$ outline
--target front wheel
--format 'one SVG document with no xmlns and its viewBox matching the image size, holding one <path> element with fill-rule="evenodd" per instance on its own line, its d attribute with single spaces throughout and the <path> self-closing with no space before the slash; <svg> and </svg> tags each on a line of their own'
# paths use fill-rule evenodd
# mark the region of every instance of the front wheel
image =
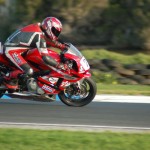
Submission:
<svg viewBox="0 0 150 150">
<path fill-rule="evenodd" d="M 81 82 L 80 82 L 72 84 L 69 86 L 63 91 L 58 94 L 59 97 L 61 101 L 65 104 L 69 106 L 79 107 L 84 106 L 90 103 L 94 98 L 96 94 L 97 90 L 97 88 L 95 82 L 91 79 L 93 78 L 86 78 Z"/>
</svg>

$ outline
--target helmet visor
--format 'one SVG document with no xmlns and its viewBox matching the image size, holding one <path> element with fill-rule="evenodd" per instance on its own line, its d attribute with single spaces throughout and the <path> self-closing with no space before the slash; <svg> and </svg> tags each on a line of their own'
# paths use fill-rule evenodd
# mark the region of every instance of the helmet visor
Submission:
<svg viewBox="0 0 150 150">
<path fill-rule="evenodd" d="M 61 31 L 58 31 L 55 27 L 51 27 L 53 28 L 51 29 L 53 34 L 57 37 L 59 36 L 60 32 Z"/>
</svg>

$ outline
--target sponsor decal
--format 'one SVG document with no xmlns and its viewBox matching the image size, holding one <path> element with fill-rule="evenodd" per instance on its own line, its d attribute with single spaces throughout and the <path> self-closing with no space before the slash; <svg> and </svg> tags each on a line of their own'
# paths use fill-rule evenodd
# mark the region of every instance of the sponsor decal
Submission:
<svg viewBox="0 0 150 150">
<path fill-rule="evenodd" d="M 80 61 L 81 64 L 84 69 L 84 70 L 88 70 L 90 67 L 88 63 L 84 57 L 82 57 L 82 59 Z M 81 68 L 80 68 L 81 70 L 83 69 Z"/>
<path fill-rule="evenodd" d="M 43 90 L 45 90 L 49 92 L 53 92 L 54 89 L 44 84 L 42 87 Z"/>
<path fill-rule="evenodd" d="M 21 62 L 22 62 L 20 58 L 19 58 L 17 53 L 15 53 L 12 55 L 14 59 L 17 63 L 17 64 L 21 64 Z"/>
<path fill-rule="evenodd" d="M 61 86 L 69 86 L 70 84 L 71 83 L 67 81 L 63 81 L 65 82 L 62 82 Z"/>
</svg>

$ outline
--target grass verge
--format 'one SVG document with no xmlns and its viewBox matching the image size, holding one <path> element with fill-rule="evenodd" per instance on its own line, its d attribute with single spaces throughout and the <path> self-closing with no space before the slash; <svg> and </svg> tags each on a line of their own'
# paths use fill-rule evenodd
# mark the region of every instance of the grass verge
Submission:
<svg viewBox="0 0 150 150">
<path fill-rule="evenodd" d="M 0 149 L 3 150 L 56 150 L 149 150 L 150 148 L 150 134 L 148 133 L 132 133 L 134 134 L 126 133 L 122 133 L 102 132 L 97 133 L 89 132 L 83 132 L 61 131 L 56 131 L 50 130 L 46 131 L 42 130 L 18 129 L 0 129 Z"/>
<path fill-rule="evenodd" d="M 103 49 L 99 49 L 97 50 L 83 50 L 82 53 L 87 59 L 110 59 L 118 61 L 123 64 L 137 64 L 135 63 L 149 64 L 150 60 L 150 59 L 149 55 L 141 53 L 133 54 L 134 55 L 128 54 L 130 55 L 121 54 L 114 52 Z"/>
<path fill-rule="evenodd" d="M 97 94 L 118 94 L 133 95 L 146 95 L 150 96 L 150 86 L 142 85 L 120 85 L 106 84 L 102 84 L 98 83 L 97 86 Z"/>
</svg>

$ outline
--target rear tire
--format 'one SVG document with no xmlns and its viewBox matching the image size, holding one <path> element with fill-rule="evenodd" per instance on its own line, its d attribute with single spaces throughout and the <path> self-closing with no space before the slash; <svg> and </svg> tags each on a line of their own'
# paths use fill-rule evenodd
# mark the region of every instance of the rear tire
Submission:
<svg viewBox="0 0 150 150">
<path fill-rule="evenodd" d="M 3 88 L 4 84 L 3 86 L 2 81 L 0 81 L 0 98 L 3 96 L 6 91 L 6 88 L 4 86 Z M 2 78 L 1 76 L 0 78 Z"/>
<path fill-rule="evenodd" d="M 58 94 L 59 97 L 61 101 L 65 104 L 69 106 L 80 107 L 84 106 L 90 103 L 94 98 L 96 94 L 97 90 L 96 83 L 90 78 L 85 78 L 81 84 L 80 85 L 80 93 L 77 93 L 73 87 L 73 85 L 70 85 L 70 86 L 66 88 L 67 89 L 63 91 Z"/>
</svg>

